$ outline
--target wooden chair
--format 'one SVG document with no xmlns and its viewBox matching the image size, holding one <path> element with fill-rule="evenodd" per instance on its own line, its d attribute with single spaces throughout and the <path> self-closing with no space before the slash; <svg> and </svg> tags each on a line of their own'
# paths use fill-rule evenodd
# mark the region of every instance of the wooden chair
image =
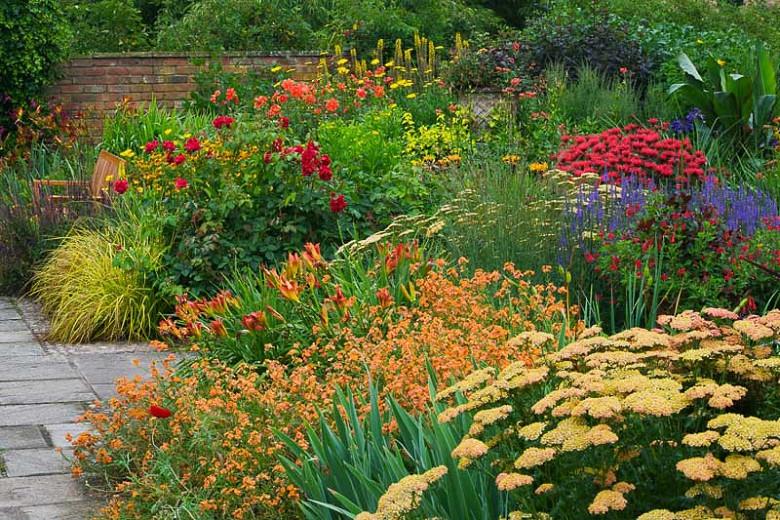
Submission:
<svg viewBox="0 0 780 520">
<path fill-rule="evenodd" d="M 103 150 L 99 155 L 93 171 L 92 179 L 88 181 L 58 180 L 50 179 L 35 179 L 32 184 L 33 202 L 38 210 L 42 201 L 55 204 L 75 200 L 90 200 L 95 201 L 104 199 L 108 194 L 112 181 L 118 179 L 124 171 L 125 161 L 121 158 Z M 45 194 L 43 187 L 57 187 L 66 189 L 67 193 L 63 195 Z"/>
</svg>

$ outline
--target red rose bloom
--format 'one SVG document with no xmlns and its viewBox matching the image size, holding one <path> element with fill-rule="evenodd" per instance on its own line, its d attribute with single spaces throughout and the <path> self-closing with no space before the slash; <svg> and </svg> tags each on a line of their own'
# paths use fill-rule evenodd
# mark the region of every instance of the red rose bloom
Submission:
<svg viewBox="0 0 780 520">
<path fill-rule="evenodd" d="M 113 187 L 115 192 L 121 195 L 122 194 L 126 192 L 128 188 L 128 181 L 125 179 L 119 179 L 114 183 Z"/>
<path fill-rule="evenodd" d="M 176 190 L 179 190 L 184 189 L 188 187 L 188 181 L 183 178 L 179 177 L 175 179 L 174 183 Z"/>
<path fill-rule="evenodd" d="M 145 152 L 147 153 L 151 153 L 156 150 L 159 146 L 159 142 L 157 140 L 153 140 L 151 141 L 146 143 L 145 148 Z"/>
<path fill-rule="evenodd" d="M 331 196 L 330 203 L 330 208 L 333 213 L 339 213 L 343 211 L 347 207 L 347 203 L 343 194 L 336 196 L 335 194 Z"/>
<path fill-rule="evenodd" d="M 149 413 L 152 417 L 163 419 L 171 417 L 172 413 L 169 409 L 154 404 L 149 407 Z"/>
<path fill-rule="evenodd" d="M 193 153 L 201 149 L 201 145 L 198 139 L 193 136 L 185 141 L 184 147 L 187 152 Z"/>
</svg>

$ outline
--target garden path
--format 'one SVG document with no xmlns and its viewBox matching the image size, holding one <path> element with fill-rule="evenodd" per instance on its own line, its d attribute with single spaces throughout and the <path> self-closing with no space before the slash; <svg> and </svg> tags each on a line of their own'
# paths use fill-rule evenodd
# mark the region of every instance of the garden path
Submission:
<svg viewBox="0 0 780 520">
<path fill-rule="evenodd" d="M 100 504 L 100 498 L 91 493 L 78 481 L 71 477 L 68 463 L 57 449 L 69 455 L 66 433 L 75 435 L 85 430 L 85 426 L 75 423 L 76 417 L 97 400 L 109 398 L 113 393 L 113 380 L 121 376 L 146 375 L 145 369 L 153 359 L 159 359 L 163 356 L 140 344 L 57 345 L 39 341 L 44 323 L 29 302 L 0 298 L 0 520 L 87 520 Z M 142 361 L 137 368 L 132 362 L 136 359 Z"/>
</svg>

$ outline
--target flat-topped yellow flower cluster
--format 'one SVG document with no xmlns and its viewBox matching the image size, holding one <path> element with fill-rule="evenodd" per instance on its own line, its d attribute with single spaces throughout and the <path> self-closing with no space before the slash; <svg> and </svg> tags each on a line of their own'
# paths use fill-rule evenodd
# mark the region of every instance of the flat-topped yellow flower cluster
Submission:
<svg viewBox="0 0 780 520">
<path fill-rule="evenodd" d="M 464 413 L 473 413 L 473 426 L 453 453 L 463 471 L 489 471 L 496 475 L 496 484 L 517 511 L 509 518 L 580 518 L 617 511 L 620 518 L 664 519 L 687 518 L 747 518 L 780 517 L 780 351 L 780 311 L 742 318 L 724 309 L 705 309 L 700 312 L 687 311 L 675 316 L 661 316 L 657 330 L 632 329 L 607 337 L 595 326 L 559 351 L 549 351 L 532 367 L 517 362 L 499 371 L 481 369 L 436 396 L 443 401 L 460 394 L 466 397 L 440 414 L 439 422 L 447 422 Z"/>
</svg>

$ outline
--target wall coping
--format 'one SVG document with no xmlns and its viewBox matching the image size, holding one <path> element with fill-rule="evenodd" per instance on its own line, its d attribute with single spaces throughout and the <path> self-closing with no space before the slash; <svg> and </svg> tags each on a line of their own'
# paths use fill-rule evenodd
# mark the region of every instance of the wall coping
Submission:
<svg viewBox="0 0 780 520">
<path fill-rule="evenodd" d="M 65 62 L 75 59 L 110 59 L 133 58 L 147 58 L 151 59 L 162 58 L 201 58 L 224 57 L 316 57 L 329 55 L 324 51 L 231 51 L 209 52 L 198 51 L 196 52 L 174 52 L 148 51 L 150 52 L 101 53 L 97 53 L 82 55 L 75 55 L 65 60 Z"/>
</svg>

